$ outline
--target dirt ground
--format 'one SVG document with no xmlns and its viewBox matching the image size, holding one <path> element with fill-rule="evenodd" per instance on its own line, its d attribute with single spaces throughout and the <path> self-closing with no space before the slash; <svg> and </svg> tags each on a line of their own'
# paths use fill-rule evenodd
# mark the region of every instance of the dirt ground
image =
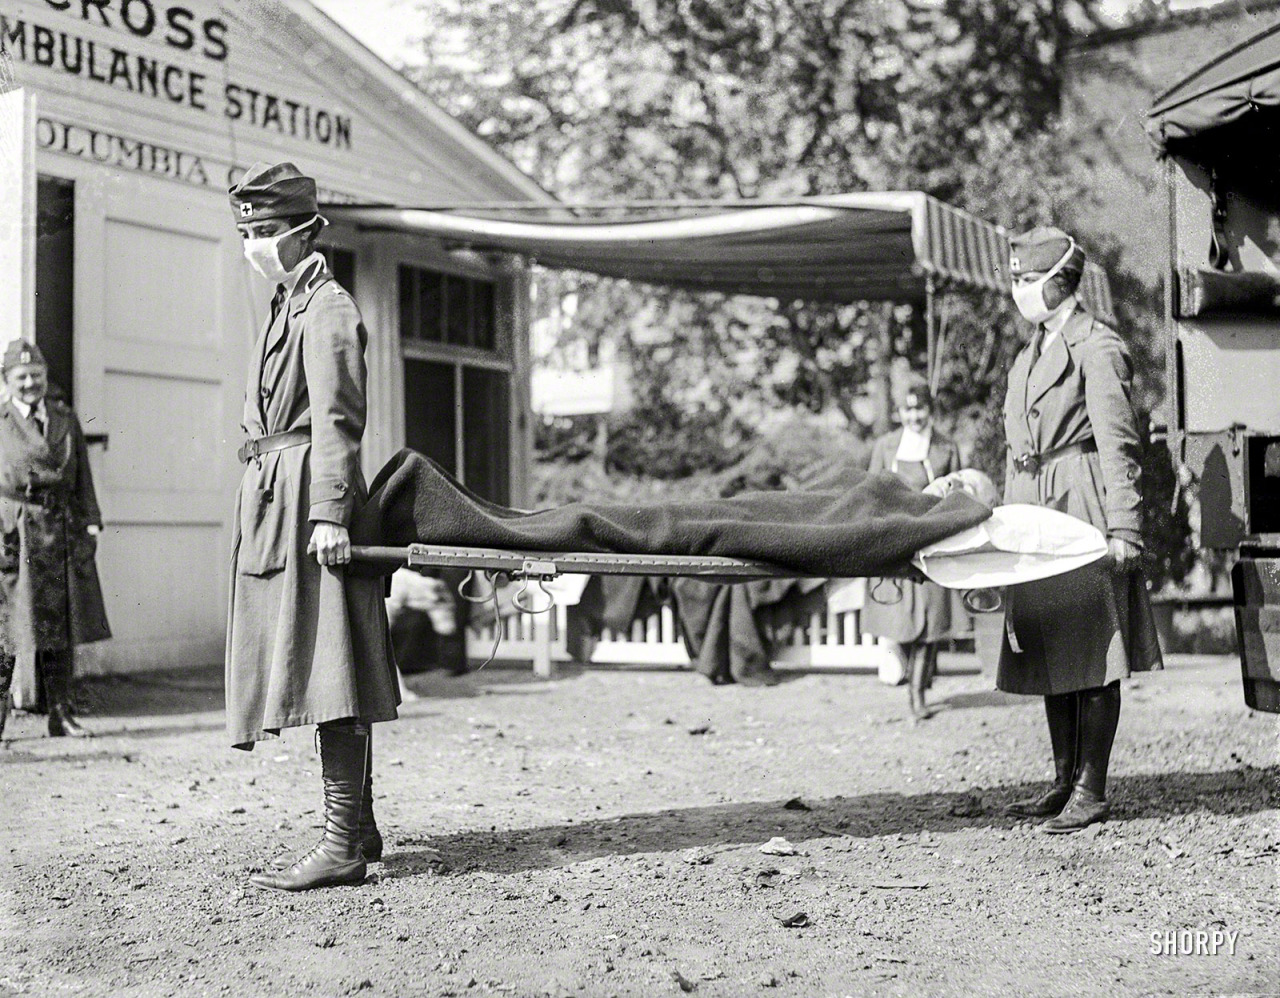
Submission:
<svg viewBox="0 0 1280 998">
<path fill-rule="evenodd" d="M 969 658 L 951 657 L 932 695 L 943 710 L 920 727 L 905 723 L 906 693 L 859 674 L 793 674 L 778 688 L 715 687 L 685 672 L 570 672 L 548 683 L 512 669 L 414 680 L 423 697 L 376 731 L 375 800 L 388 851 L 363 885 L 291 896 L 247 888 L 246 875 L 282 849 L 310 846 L 319 818 L 320 779 L 309 728 L 244 753 L 229 749 L 222 730 L 220 675 L 212 669 L 91 682 L 84 689 L 94 740 L 45 739 L 40 718 L 17 714 L 0 755 L 0 848 L 11 862 L 0 883 L 0 995 L 465 996 L 696 996 L 1280 994 L 1277 719 L 1245 708 L 1233 658 L 1180 659 L 1166 672 L 1128 681 L 1113 768 L 1113 820 L 1082 834 L 1057 838 L 1002 816 L 1006 802 L 1043 786 L 1050 769 L 1040 702 L 995 694 Z M 759 847 L 780 835 L 797 854 L 767 855 Z"/>
</svg>

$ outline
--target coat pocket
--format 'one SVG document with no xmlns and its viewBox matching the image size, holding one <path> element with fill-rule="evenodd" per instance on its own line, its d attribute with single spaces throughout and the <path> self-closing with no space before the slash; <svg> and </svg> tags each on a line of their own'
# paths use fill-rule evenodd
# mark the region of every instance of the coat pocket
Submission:
<svg viewBox="0 0 1280 998">
<path fill-rule="evenodd" d="M 272 574 L 285 568 L 293 541 L 287 484 L 278 460 L 268 460 L 257 474 L 247 474 L 242 487 L 239 511 L 240 538 L 237 563 L 239 574 L 258 576 Z"/>
</svg>

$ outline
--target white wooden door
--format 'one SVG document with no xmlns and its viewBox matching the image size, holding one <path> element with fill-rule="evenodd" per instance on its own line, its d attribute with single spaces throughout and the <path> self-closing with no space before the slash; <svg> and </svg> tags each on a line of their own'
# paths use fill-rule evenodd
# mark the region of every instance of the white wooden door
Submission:
<svg viewBox="0 0 1280 998">
<path fill-rule="evenodd" d="M 0 349 L 11 340 L 19 338 L 34 339 L 35 241 L 36 186 L 34 163 L 34 96 L 29 90 L 17 89 L 0 95 Z"/>
<path fill-rule="evenodd" d="M 109 434 L 106 447 L 93 449 L 96 485 L 106 521 L 98 562 L 114 639 L 81 652 L 85 671 L 130 671 L 210 664 L 221 660 L 224 638 L 230 515 L 237 470 L 233 455 L 242 389 L 237 381 L 251 330 L 249 291 L 239 264 L 238 242 L 228 212 L 202 192 L 189 193 L 177 185 L 140 178 L 123 185 L 118 177 L 77 184 L 77 240 L 76 399 L 86 433 Z"/>
</svg>

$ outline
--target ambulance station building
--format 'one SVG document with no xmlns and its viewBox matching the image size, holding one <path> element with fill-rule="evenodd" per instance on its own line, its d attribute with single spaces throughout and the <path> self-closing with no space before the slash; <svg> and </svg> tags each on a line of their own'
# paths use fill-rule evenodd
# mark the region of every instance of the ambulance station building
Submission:
<svg viewBox="0 0 1280 998">
<path fill-rule="evenodd" d="M 81 650 L 82 671 L 114 672 L 211 663 L 221 660 L 241 410 L 249 348 L 268 309 L 271 289 L 253 276 L 241 253 L 225 190 L 253 162 L 290 160 L 319 180 L 322 200 L 411 206 L 552 200 L 537 186 L 304 0 L 166 3 L 162 0 L 5 0 L 0 18 L 0 338 L 33 337 L 49 359 L 51 378 L 82 417 L 106 525 L 98 553 L 115 639 Z M 485 497 L 517 505 L 524 497 L 530 434 L 526 272 L 510 258 L 487 258 L 423 238 L 335 225 L 325 231 L 327 251 L 337 278 L 355 294 L 369 329 L 370 410 L 365 445 L 368 475 L 406 443 L 434 457 Z"/>
</svg>

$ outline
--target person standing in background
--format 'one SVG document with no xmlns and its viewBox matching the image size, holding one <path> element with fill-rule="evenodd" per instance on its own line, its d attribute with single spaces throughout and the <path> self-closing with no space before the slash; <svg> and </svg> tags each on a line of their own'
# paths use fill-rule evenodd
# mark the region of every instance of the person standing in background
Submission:
<svg viewBox="0 0 1280 998">
<path fill-rule="evenodd" d="M 1013 816 L 1048 819 L 1042 827 L 1049 833 L 1072 833 L 1110 816 L 1105 792 L 1109 761 L 1120 714 L 1120 680 L 1133 672 L 1163 668 L 1145 580 L 1142 572 L 1141 441 L 1131 400 L 1132 362 L 1120 335 L 1086 311 L 1076 295 L 1086 262 L 1083 249 L 1062 229 L 1042 226 L 1010 240 L 1011 293 L 1016 306 L 1029 325 L 1018 329 L 1026 343 L 1011 367 L 1003 415 L 1008 450 L 1004 501 L 1037 504 L 1070 514 L 1097 527 L 1108 537 L 1109 559 L 1057 577 L 1009 588 L 1005 627 L 996 688 L 1007 692 L 1043 696 L 1056 774 L 1047 793 L 1009 805 Z"/>
<path fill-rule="evenodd" d="M 84 435 L 77 416 L 67 405 L 50 397 L 46 361 L 36 345 L 18 339 L 7 345 L 1 362 L 8 400 L 0 404 L 0 723 L 2 735 L 10 702 L 10 687 L 16 683 L 19 702 L 47 712 L 49 736 L 87 737 L 88 733 L 74 717 L 71 694 L 75 645 L 108 639 L 111 635 L 96 567 L 96 538 L 102 526 Z"/>
<path fill-rule="evenodd" d="M 872 579 L 868 583 L 868 595 L 861 617 L 862 631 L 878 637 L 902 665 L 908 680 L 910 711 L 915 722 L 932 716 L 924 701 L 937 669 L 938 643 L 950 637 L 953 627 L 953 594 L 934 582 Z M 936 480 L 961 469 L 958 446 L 933 426 L 933 403 L 928 383 L 918 375 L 912 377 L 900 391 L 898 410 L 901 426 L 877 439 L 872 450 L 868 472 L 892 471 L 913 488 L 922 491 Z"/>
</svg>

